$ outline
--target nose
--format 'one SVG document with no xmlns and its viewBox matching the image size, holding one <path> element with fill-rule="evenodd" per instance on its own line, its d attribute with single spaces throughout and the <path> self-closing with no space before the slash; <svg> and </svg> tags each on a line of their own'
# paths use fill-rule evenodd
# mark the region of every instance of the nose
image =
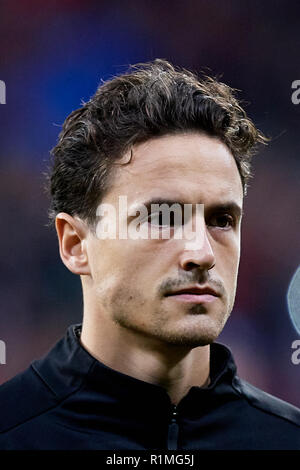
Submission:
<svg viewBox="0 0 300 470">
<path fill-rule="evenodd" d="M 180 266 L 184 271 L 189 271 L 196 268 L 195 267 L 199 268 L 203 271 L 207 271 L 211 269 L 215 266 L 216 259 L 210 242 L 207 233 L 207 229 L 205 227 L 200 237 L 195 239 L 197 240 L 193 242 L 193 246 L 191 250 L 191 244 L 185 243 L 182 253 L 181 253 L 179 262 Z"/>
</svg>

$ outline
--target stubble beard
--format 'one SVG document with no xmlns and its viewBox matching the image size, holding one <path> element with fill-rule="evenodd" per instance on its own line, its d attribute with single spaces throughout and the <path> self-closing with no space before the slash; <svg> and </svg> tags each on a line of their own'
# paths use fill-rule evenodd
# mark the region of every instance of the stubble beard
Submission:
<svg viewBox="0 0 300 470">
<path fill-rule="evenodd" d="M 202 304 L 193 305 L 183 312 L 183 318 L 172 320 L 172 312 L 163 307 L 155 309 L 151 312 L 145 312 L 144 308 L 146 303 L 145 299 L 141 302 L 134 302 L 137 306 L 130 305 L 136 296 L 127 294 L 124 301 L 120 303 L 121 296 L 118 297 L 118 301 L 114 304 L 113 320 L 119 327 L 143 337 L 145 341 L 161 343 L 168 346 L 183 347 L 192 349 L 196 347 L 208 345 L 215 341 L 222 331 L 231 313 L 231 305 L 215 313 L 210 311 L 207 307 Z"/>
</svg>

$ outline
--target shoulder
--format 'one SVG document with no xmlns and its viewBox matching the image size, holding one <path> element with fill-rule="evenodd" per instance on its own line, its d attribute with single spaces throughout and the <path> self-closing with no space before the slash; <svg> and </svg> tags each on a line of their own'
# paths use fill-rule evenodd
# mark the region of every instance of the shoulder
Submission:
<svg viewBox="0 0 300 470">
<path fill-rule="evenodd" d="M 10 380 L 0 386 L 0 434 L 13 428 L 29 420 L 56 405 L 57 401 L 56 395 L 42 379 L 31 365 L 28 369 L 20 373 Z"/>
<path fill-rule="evenodd" d="M 248 404 L 260 412 L 267 415 L 277 421 L 277 424 L 280 420 L 295 427 L 300 427 L 300 409 L 293 405 L 270 394 L 265 392 L 237 376 L 233 379 L 233 386 L 236 391 L 247 400 Z"/>
<path fill-rule="evenodd" d="M 80 345 L 76 336 L 76 329 L 78 325 L 71 325 L 68 329 L 66 335 L 60 339 L 43 357 L 32 362 L 28 368 L 0 386 L 0 448 L 3 441 L 2 437 L 9 432 L 10 437 L 12 431 L 22 430 L 23 434 L 30 431 L 33 426 L 45 428 L 45 422 L 49 423 L 53 417 L 52 411 L 65 399 L 78 391 L 83 383 L 90 369 L 95 364 L 95 359 L 86 352 Z"/>
</svg>

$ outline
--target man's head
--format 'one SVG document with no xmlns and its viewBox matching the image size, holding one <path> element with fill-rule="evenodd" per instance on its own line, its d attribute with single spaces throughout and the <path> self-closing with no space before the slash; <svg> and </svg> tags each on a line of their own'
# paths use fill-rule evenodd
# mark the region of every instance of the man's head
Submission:
<svg viewBox="0 0 300 470">
<path fill-rule="evenodd" d="M 58 145 L 53 149 L 54 159 L 50 180 L 52 199 L 50 218 L 55 218 L 62 260 L 71 271 L 82 276 L 85 309 L 94 321 L 102 322 L 109 329 L 125 329 L 156 341 L 193 347 L 210 343 L 219 335 L 233 307 L 240 253 L 240 227 L 243 199 L 250 174 L 250 161 L 255 144 L 266 140 L 247 117 L 229 87 L 210 78 L 200 80 L 190 72 L 177 70 L 165 61 L 157 60 L 152 63 L 139 65 L 129 73 L 102 84 L 89 102 L 66 118 Z M 119 196 L 127 196 L 128 207 L 157 200 L 173 201 L 182 204 L 204 204 L 204 230 L 201 244 L 189 250 L 184 239 L 117 239 L 100 240 L 96 235 L 97 209 L 100 203 L 108 203 L 117 208 Z M 211 299 L 198 303 L 170 295 L 176 291 L 197 286 L 211 287 L 217 295 Z"/>
</svg>

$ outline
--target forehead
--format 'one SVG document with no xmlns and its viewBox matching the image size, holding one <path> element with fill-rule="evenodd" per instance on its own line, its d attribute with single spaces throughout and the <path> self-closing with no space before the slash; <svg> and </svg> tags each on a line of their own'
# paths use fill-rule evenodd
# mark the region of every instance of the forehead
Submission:
<svg viewBox="0 0 300 470">
<path fill-rule="evenodd" d="M 113 185 L 110 192 L 112 196 L 127 195 L 129 202 L 157 196 L 175 199 L 177 198 L 188 203 L 201 203 L 218 202 L 229 199 L 242 204 L 243 194 L 241 179 L 234 159 L 228 147 L 218 139 L 204 134 L 196 133 L 169 135 L 151 139 L 141 144 L 134 146 L 130 162 L 126 164 L 131 154 L 124 155 L 116 172 Z"/>
</svg>

